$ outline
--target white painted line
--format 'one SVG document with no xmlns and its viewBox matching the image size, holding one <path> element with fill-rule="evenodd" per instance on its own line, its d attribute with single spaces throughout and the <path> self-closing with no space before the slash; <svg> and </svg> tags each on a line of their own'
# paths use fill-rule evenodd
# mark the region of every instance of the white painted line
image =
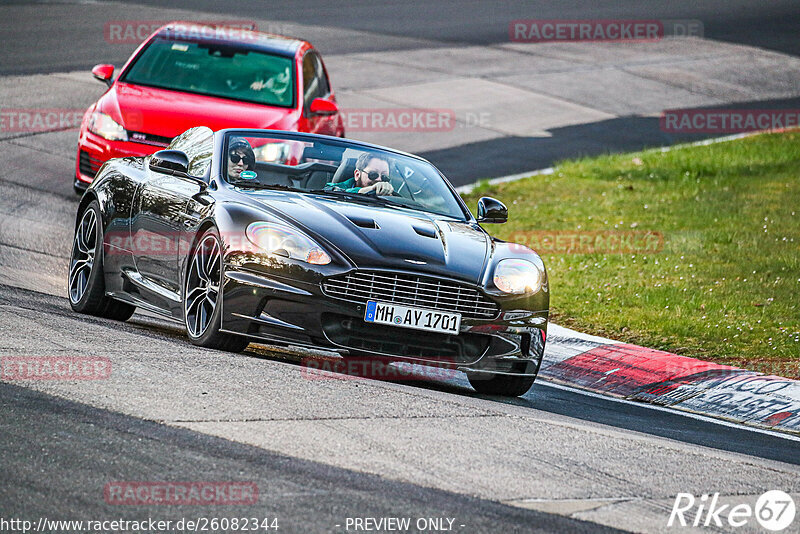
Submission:
<svg viewBox="0 0 800 534">
<path fill-rule="evenodd" d="M 622 342 L 599 336 L 596 336 L 579 332 L 569 328 L 560 326 L 549 322 L 547 334 L 555 338 L 575 338 L 584 341 L 597 343 L 597 345 L 621 344 Z"/>
<path fill-rule="evenodd" d="M 644 153 L 651 152 L 667 152 L 675 150 L 699 146 L 705 146 L 744 138 L 770 132 L 771 130 L 762 131 L 748 132 L 721 137 L 708 139 L 689 143 L 685 143 L 661 147 L 657 147 L 646 149 L 639 151 Z M 538 175 L 549 175 L 553 174 L 555 169 L 552 167 L 535 170 L 495 178 L 488 180 L 488 185 L 494 185 L 503 183 L 516 181 L 525 178 Z M 478 185 L 485 181 L 480 181 L 475 183 L 457 187 L 456 190 L 459 194 L 468 194 Z"/>
<path fill-rule="evenodd" d="M 636 406 L 687 417 L 706 422 L 743 430 L 762 434 L 791 441 L 800 442 L 800 436 L 796 436 L 788 433 L 778 432 L 744 424 L 736 423 L 710 416 L 708 416 L 675 408 L 666 407 L 643 402 L 637 402 L 608 395 L 604 395 L 597 393 L 552 382 L 544 378 L 536 381 L 534 388 L 538 385 L 550 387 L 584 395 L 594 398 L 602 399 L 624 404 Z"/>
<path fill-rule="evenodd" d="M 489 185 L 495 185 L 501 183 L 516 181 L 525 178 L 536 175 L 549 175 L 554 173 L 554 167 L 548 167 L 548 168 L 525 172 L 487 180 Z M 460 194 L 468 194 L 478 185 L 479 185 L 482 181 L 471 184 L 469 184 L 456 188 L 456 191 Z"/>
</svg>

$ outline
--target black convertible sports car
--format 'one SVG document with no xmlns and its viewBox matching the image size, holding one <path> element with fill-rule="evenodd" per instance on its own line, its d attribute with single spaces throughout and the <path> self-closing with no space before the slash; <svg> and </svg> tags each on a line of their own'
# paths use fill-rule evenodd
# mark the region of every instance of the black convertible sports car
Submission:
<svg viewBox="0 0 800 534">
<path fill-rule="evenodd" d="M 476 219 L 443 175 L 427 161 L 415 156 L 364 143 L 318 135 L 262 130 L 212 130 L 198 126 L 175 138 L 167 149 L 143 158 L 114 159 L 104 164 L 79 204 L 67 286 L 73 310 L 125 321 L 137 306 L 183 322 L 193 344 L 238 352 L 252 342 L 326 348 L 347 357 L 372 358 L 435 365 L 464 371 L 478 392 L 516 396 L 527 392 L 536 377 L 544 350 L 549 309 L 548 284 L 544 265 L 535 251 L 491 237 L 479 224 L 506 222 L 508 209 L 496 199 L 480 198 Z"/>
</svg>

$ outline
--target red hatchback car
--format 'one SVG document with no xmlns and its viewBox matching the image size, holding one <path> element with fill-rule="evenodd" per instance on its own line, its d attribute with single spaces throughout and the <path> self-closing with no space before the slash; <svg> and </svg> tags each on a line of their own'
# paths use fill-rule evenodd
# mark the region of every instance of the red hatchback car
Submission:
<svg viewBox="0 0 800 534">
<path fill-rule="evenodd" d="M 113 65 L 96 65 L 92 71 L 94 76 L 110 87 L 87 111 L 82 122 L 78 146 L 74 187 L 81 194 L 91 182 L 101 165 L 110 158 L 148 155 L 168 145 L 172 138 L 194 126 L 206 126 L 214 130 L 225 128 L 257 128 L 308 132 L 344 137 L 344 127 L 322 58 L 308 41 L 236 28 L 180 22 L 173 22 L 158 29 L 138 47 L 115 78 Z M 258 155 L 259 159 L 279 161 L 289 155 L 267 153 Z M 274 151 L 270 144 L 254 150 Z"/>
</svg>

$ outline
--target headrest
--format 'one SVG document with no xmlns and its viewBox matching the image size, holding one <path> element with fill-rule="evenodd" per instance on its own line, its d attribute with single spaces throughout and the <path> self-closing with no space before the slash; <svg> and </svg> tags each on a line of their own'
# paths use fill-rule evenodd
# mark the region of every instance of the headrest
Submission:
<svg viewBox="0 0 800 534">
<path fill-rule="evenodd" d="M 340 183 L 345 181 L 351 178 L 353 178 L 356 167 L 357 158 L 349 158 L 342 162 L 334 174 L 333 178 L 331 183 Z"/>
</svg>

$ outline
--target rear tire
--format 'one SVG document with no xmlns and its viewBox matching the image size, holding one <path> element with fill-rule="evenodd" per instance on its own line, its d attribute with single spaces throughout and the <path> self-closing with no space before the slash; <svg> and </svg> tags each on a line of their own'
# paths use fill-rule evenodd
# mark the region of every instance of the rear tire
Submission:
<svg viewBox="0 0 800 534">
<path fill-rule="evenodd" d="M 221 303 L 223 272 L 222 249 L 218 231 L 214 228 L 209 228 L 199 238 L 189 257 L 189 263 L 184 282 L 183 300 L 184 322 L 189 339 L 193 344 L 207 348 L 233 352 L 242 352 L 250 343 L 245 337 L 220 332 L 221 320 Z"/>
<path fill-rule="evenodd" d="M 535 381 L 535 377 L 529 376 L 497 375 L 489 375 L 482 373 L 468 373 L 468 379 L 473 388 L 480 394 L 514 397 L 523 395 L 529 391 Z"/>
<path fill-rule="evenodd" d="M 103 266 L 103 233 L 99 203 L 94 199 L 82 213 L 73 241 L 68 280 L 68 296 L 72 309 L 77 312 L 122 321 L 127 320 L 135 312 L 135 307 L 126 303 L 120 302 L 106 296 Z"/>
</svg>

